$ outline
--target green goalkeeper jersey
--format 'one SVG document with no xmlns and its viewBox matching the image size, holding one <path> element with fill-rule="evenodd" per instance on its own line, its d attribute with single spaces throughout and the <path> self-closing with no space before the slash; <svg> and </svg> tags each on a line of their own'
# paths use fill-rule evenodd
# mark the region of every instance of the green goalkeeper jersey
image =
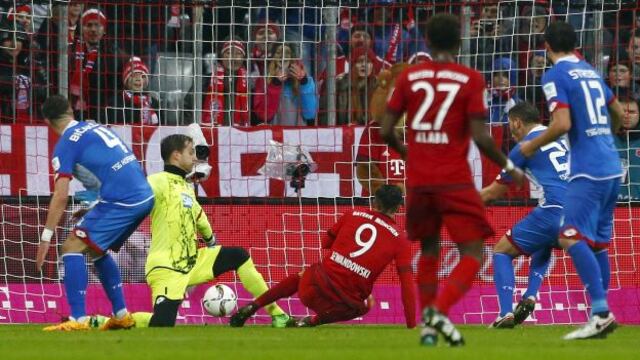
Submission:
<svg viewBox="0 0 640 360">
<path fill-rule="evenodd" d="M 205 239 L 210 239 L 212 235 L 212 230 L 208 220 L 196 198 L 193 185 L 185 180 L 183 176 L 166 171 L 151 175 L 147 178 L 155 196 L 155 202 L 151 215 L 151 243 L 145 267 L 146 274 L 157 268 L 163 268 L 185 273 L 189 272 L 195 265 L 197 257 L 197 232 Z M 167 167 L 170 172 L 175 167 Z"/>
</svg>

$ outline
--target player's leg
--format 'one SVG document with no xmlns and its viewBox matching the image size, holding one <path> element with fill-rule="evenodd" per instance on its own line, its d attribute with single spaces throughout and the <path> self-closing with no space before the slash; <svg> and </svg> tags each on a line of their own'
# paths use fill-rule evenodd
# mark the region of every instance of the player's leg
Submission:
<svg viewBox="0 0 640 360">
<path fill-rule="evenodd" d="M 525 321 L 533 312 L 535 308 L 537 294 L 542 284 L 545 275 L 549 266 L 552 248 L 549 247 L 538 250 L 531 255 L 528 282 L 528 286 L 520 301 L 518 303 L 514 311 L 514 321 L 515 325 L 518 325 Z"/>
<path fill-rule="evenodd" d="M 62 245 L 61 250 L 65 275 L 63 281 L 68 303 L 71 311 L 70 320 L 57 325 L 45 327 L 43 331 L 62 331 L 85 330 L 89 329 L 88 320 L 86 313 L 86 291 L 88 283 L 88 275 L 85 262 L 84 253 L 88 246 L 78 238 L 72 232 Z"/>
<path fill-rule="evenodd" d="M 619 191 L 620 183 L 619 179 L 613 179 L 608 182 L 609 192 L 608 197 L 603 205 L 598 222 L 594 247 L 594 253 L 601 271 L 602 282 L 605 292 L 609 290 L 610 276 L 610 266 L 608 250 L 608 245 L 610 241 L 613 229 L 613 220 L 615 208 Z"/>
<path fill-rule="evenodd" d="M 494 281 L 498 297 L 500 310 L 498 318 L 491 324 L 491 328 L 514 328 L 514 321 L 512 303 L 515 284 L 515 278 L 513 264 L 513 259 L 522 253 L 510 242 L 511 231 L 508 231 L 498 242 L 494 247 L 493 252 Z"/>
<path fill-rule="evenodd" d="M 589 244 L 594 242 L 597 235 L 597 225 L 600 219 L 600 212 L 604 209 L 603 205 L 609 194 L 606 181 L 594 181 L 583 178 L 577 178 L 570 182 L 568 187 L 564 209 L 565 215 L 565 220 L 560 233 L 559 243 L 570 255 L 580 278 L 588 292 L 591 299 L 592 311 L 592 317 L 587 325 L 564 336 L 566 340 L 582 339 L 605 336 L 615 328 L 615 320 L 609 310 L 603 283 L 600 266 Z"/>
<path fill-rule="evenodd" d="M 189 283 L 190 275 L 181 273 L 169 269 L 157 268 L 149 272 L 146 277 L 146 280 L 151 289 L 153 304 L 153 314 L 149 320 L 148 327 L 174 327 L 180 305 L 184 297 L 185 292 Z"/>
</svg>

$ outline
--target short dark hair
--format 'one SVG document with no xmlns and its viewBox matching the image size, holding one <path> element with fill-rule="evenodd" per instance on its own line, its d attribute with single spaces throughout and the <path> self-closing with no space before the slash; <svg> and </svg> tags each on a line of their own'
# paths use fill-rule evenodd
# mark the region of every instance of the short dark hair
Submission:
<svg viewBox="0 0 640 360">
<path fill-rule="evenodd" d="M 375 193 L 375 198 L 381 211 L 386 212 L 396 212 L 398 207 L 402 204 L 403 200 L 403 195 L 402 191 L 398 186 L 394 185 L 390 185 L 386 184 L 381 186 Z"/>
<path fill-rule="evenodd" d="M 426 28 L 426 35 L 429 47 L 433 50 L 455 52 L 459 49 L 461 42 L 461 38 L 460 23 L 458 17 L 448 14 L 436 14 L 427 21 Z"/>
<path fill-rule="evenodd" d="M 71 107 L 69 102 L 65 96 L 59 95 L 52 95 L 46 99 L 41 108 L 42 114 L 44 118 L 48 120 L 52 123 L 55 123 L 61 119 L 63 115 L 68 113 L 72 113 Z"/>
<path fill-rule="evenodd" d="M 546 30 L 544 35 L 544 39 L 549 45 L 554 52 L 573 52 L 576 46 L 577 41 L 577 37 L 573 26 L 565 22 L 557 21 L 549 25 Z"/>
<path fill-rule="evenodd" d="M 527 102 L 520 102 L 516 104 L 509 110 L 508 115 L 510 117 L 516 117 L 528 124 L 541 123 L 540 114 L 536 107 L 531 104 Z"/>
<path fill-rule="evenodd" d="M 164 162 L 166 162 L 170 159 L 171 155 L 174 151 L 180 152 L 184 150 L 188 143 L 193 143 L 193 139 L 189 136 L 182 134 L 174 134 L 166 137 L 162 139 L 160 146 L 161 150 L 161 156 Z"/>
</svg>

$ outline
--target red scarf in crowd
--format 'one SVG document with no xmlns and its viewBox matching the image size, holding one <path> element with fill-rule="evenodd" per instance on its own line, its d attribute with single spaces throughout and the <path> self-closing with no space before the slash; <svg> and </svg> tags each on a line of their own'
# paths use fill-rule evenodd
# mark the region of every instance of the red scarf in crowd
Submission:
<svg viewBox="0 0 640 360">
<path fill-rule="evenodd" d="M 398 46 L 402 36 L 402 29 L 400 24 L 395 24 L 390 40 L 389 47 L 384 59 L 386 61 L 392 64 L 396 63 L 397 52 Z"/>
<path fill-rule="evenodd" d="M 78 97 L 78 101 L 74 105 L 74 110 L 86 110 L 89 97 L 89 75 L 93 72 L 98 56 L 98 51 L 96 47 L 86 52 L 84 45 L 77 41 L 75 48 L 75 65 L 72 73 L 70 85 L 70 94 Z"/>
<path fill-rule="evenodd" d="M 240 67 L 235 74 L 235 90 L 228 89 L 227 92 L 234 97 L 235 109 L 230 109 L 225 102 L 225 70 L 222 65 L 218 65 L 210 81 L 203 106 L 203 112 L 202 123 L 214 126 L 224 125 L 225 110 L 232 112 L 232 125 L 237 126 L 249 126 L 250 120 L 248 105 L 248 85 L 247 72 L 244 67 Z"/>
<path fill-rule="evenodd" d="M 150 96 L 143 93 L 126 90 L 123 93 L 123 97 L 125 109 L 129 110 L 133 104 L 133 110 L 139 110 L 140 114 L 140 119 L 126 119 L 132 121 L 135 123 L 139 123 L 147 125 L 158 125 L 158 117 L 155 110 L 151 105 Z"/>
<path fill-rule="evenodd" d="M 31 86 L 31 82 L 29 77 L 24 75 L 17 75 L 15 78 L 15 82 L 16 94 L 15 105 L 16 119 L 17 123 L 29 123 L 31 119 L 31 114 L 30 107 L 31 103 L 30 98 Z"/>
</svg>

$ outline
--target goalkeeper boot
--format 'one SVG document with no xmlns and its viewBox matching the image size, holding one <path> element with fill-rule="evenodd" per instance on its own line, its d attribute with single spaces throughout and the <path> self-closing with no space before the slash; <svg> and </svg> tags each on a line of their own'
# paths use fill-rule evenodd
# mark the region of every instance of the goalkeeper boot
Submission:
<svg viewBox="0 0 640 360">
<path fill-rule="evenodd" d="M 99 328 L 105 324 L 109 319 L 110 318 L 102 315 L 93 315 L 89 317 L 89 326 L 92 328 Z"/>
<path fill-rule="evenodd" d="M 103 331 L 109 330 L 132 329 L 135 325 L 135 321 L 130 313 L 127 313 L 126 315 L 119 319 L 114 316 L 108 319 L 99 329 Z"/>
<path fill-rule="evenodd" d="M 463 346 L 465 343 L 461 334 L 450 321 L 447 316 L 441 313 L 437 309 L 430 307 L 423 310 L 423 318 L 425 325 L 433 328 L 444 337 L 445 341 L 451 346 Z"/>
<path fill-rule="evenodd" d="M 587 324 L 580 328 L 568 334 L 563 337 L 564 340 L 576 340 L 583 339 L 604 338 L 616 329 L 617 325 L 615 318 L 611 312 L 606 316 L 593 315 Z"/>
<path fill-rule="evenodd" d="M 514 318 L 514 314 L 512 313 L 508 313 L 504 316 L 498 316 L 498 317 L 490 326 L 490 328 L 501 329 L 513 329 L 515 325 Z"/>
<path fill-rule="evenodd" d="M 272 327 L 275 328 L 283 328 L 287 327 L 287 324 L 291 318 L 289 315 L 285 314 L 282 314 L 278 315 L 274 315 L 270 318 L 272 318 Z"/>
<path fill-rule="evenodd" d="M 533 312 L 535 308 L 535 298 L 531 297 L 525 298 L 527 299 L 522 299 L 517 305 L 514 311 L 513 316 L 515 325 L 518 325 L 524 322 Z"/>
<path fill-rule="evenodd" d="M 45 331 L 81 331 L 90 330 L 89 321 L 80 322 L 73 320 L 68 320 L 56 325 L 48 326 L 42 329 Z"/>
<path fill-rule="evenodd" d="M 438 334 L 437 330 L 430 326 L 424 325 L 423 323 L 423 326 L 421 330 L 421 334 L 420 343 L 423 346 L 436 346 L 438 341 Z"/>
<path fill-rule="evenodd" d="M 313 321 L 314 316 L 305 316 L 307 317 L 299 318 L 295 318 L 291 317 L 291 320 L 287 323 L 287 327 L 294 327 L 299 328 L 310 327 L 314 327 L 318 325 Z"/>
<path fill-rule="evenodd" d="M 251 303 L 247 305 L 238 309 L 238 310 L 230 319 L 230 327 L 240 327 L 244 326 L 245 322 L 259 309 L 258 304 Z"/>
</svg>

